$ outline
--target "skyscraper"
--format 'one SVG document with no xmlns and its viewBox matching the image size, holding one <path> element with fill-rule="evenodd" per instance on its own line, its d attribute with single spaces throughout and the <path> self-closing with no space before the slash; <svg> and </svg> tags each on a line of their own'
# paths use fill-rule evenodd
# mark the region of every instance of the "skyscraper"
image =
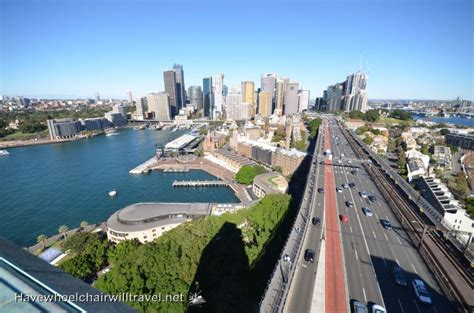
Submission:
<svg viewBox="0 0 474 313">
<path fill-rule="evenodd" d="M 236 87 L 232 87 L 230 91 L 226 97 L 226 110 L 227 118 L 230 119 L 239 120 L 240 118 L 240 114 L 241 108 L 242 98 L 241 94 Z"/>
<path fill-rule="evenodd" d="M 298 97 L 298 112 L 303 112 L 304 110 L 308 110 L 310 99 L 310 91 L 308 90 L 299 90 Z"/>
<path fill-rule="evenodd" d="M 145 98 L 143 97 L 137 97 L 135 102 L 136 110 L 136 115 L 139 120 L 140 118 L 140 120 L 145 118 Z"/>
<path fill-rule="evenodd" d="M 284 98 L 285 90 L 285 81 L 281 79 L 276 80 L 275 97 L 275 109 L 274 113 L 277 115 L 281 116 L 283 113 Z"/>
<path fill-rule="evenodd" d="M 284 97 L 284 114 L 287 115 L 294 114 L 298 112 L 298 89 L 299 83 L 297 82 L 289 82 L 285 84 L 286 86 Z"/>
<path fill-rule="evenodd" d="M 213 100 L 212 79 L 212 77 L 208 77 L 203 79 L 203 102 L 204 116 L 207 117 L 211 118 L 212 117 L 213 105 L 214 101 Z"/>
<path fill-rule="evenodd" d="M 190 86 L 188 89 L 188 97 L 190 104 L 192 104 L 196 109 L 197 110 L 201 110 L 203 107 L 203 93 L 200 86 Z"/>
<path fill-rule="evenodd" d="M 326 110 L 328 111 L 341 110 L 343 97 L 344 83 L 337 83 L 337 84 L 329 86 L 328 86 L 327 90 L 325 90 L 323 94 L 323 98 L 325 105 Z"/>
<path fill-rule="evenodd" d="M 368 77 L 364 74 L 359 71 L 348 76 L 344 88 L 343 93 L 344 97 L 343 102 L 343 110 L 346 111 L 359 110 L 363 112 L 367 111 L 367 81 Z"/>
<path fill-rule="evenodd" d="M 255 101 L 255 89 L 254 82 L 252 81 L 242 81 L 241 85 L 242 101 L 242 102 L 247 103 L 249 103 L 251 108 L 251 115 L 255 115 L 256 114 Z"/>
<path fill-rule="evenodd" d="M 95 99 L 96 103 L 100 101 L 100 96 L 99 92 L 96 92 L 95 95 Z"/>
<path fill-rule="evenodd" d="M 170 111 L 171 117 L 173 117 L 179 113 L 179 108 L 177 102 L 177 93 L 178 93 L 176 81 L 176 72 L 173 70 L 166 70 L 168 71 L 164 71 L 164 86 L 165 92 L 169 95 L 169 99 Z"/>
<path fill-rule="evenodd" d="M 260 114 L 264 117 L 269 117 L 272 113 L 272 109 L 271 96 L 269 92 L 267 91 L 260 91 L 258 101 L 258 113 Z"/>
<path fill-rule="evenodd" d="M 127 93 L 127 100 L 129 104 L 133 104 L 133 100 L 132 93 L 133 92 L 129 91 Z"/>
<path fill-rule="evenodd" d="M 183 68 L 181 64 L 174 64 L 173 67 L 174 72 L 175 70 L 176 83 L 177 97 L 176 95 L 177 108 L 177 112 L 179 112 L 179 109 L 185 107 L 186 101 L 186 93 L 184 79 L 184 73 Z"/>
<path fill-rule="evenodd" d="M 150 112 L 154 112 L 154 119 L 162 121 L 163 120 L 171 120 L 171 111 L 168 93 L 164 92 L 158 93 L 151 93 L 147 95 L 148 109 Z"/>
<path fill-rule="evenodd" d="M 260 89 L 261 91 L 265 91 L 269 93 L 271 98 L 271 102 L 274 103 L 275 89 L 276 85 L 276 81 L 277 75 L 272 73 L 269 73 L 261 75 L 261 85 Z"/>
<path fill-rule="evenodd" d="M 221 118 L 223 114 L 224 103 L 223 88 L 223 84 L 224 74 L 219 74 L 213 76 L 212 83 L 213 97 L 214 103 L 212 113 L 212 119 L 216 120 Z"/>
</svg>

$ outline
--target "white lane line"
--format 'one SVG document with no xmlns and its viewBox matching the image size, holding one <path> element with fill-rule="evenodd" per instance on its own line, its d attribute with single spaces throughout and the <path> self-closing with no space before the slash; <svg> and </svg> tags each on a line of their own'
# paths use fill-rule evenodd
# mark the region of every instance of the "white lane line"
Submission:
<svg viewBox="0 0 474 313">
<path fill-rule="evenodd" d="M 358 255 L 356 250 L 354 248 L 355 255 L 357 260 L 359 260 Z"/>
<path fill-rule="evenodd" d="M 402 243 L 399 237 L 397 235 L 396 239 L 397 238 L 400 244 L 401 246 L 402 244 Z"/>
<path fill-rule="evenodd" d="M 411 264 L 413 269 L 414 270 L 417 275 L 418 273 L 416 269 L 413 264 Z"/>
<path fill-rule="evenodd" d="M 363 288 L 363 291 L 365 302 L 367 302 L 366 291 L 365 293 L 365 289 L 363 286 L 362 290 Z"/>
<path fill-rule="evenodd" d="M 375 238 L 376 240 L 377 238 L 374 231 L 372 231 Z"/>
<path fill-rule="evenodd" d="M 404 310 L 401 302 L 399 298 L 398 297 L 398 302 L 400 306 L 401 311 L 399 312 L 404 313 Z"/>
<path fill-rule="evenodd" d="M 385 232 L 384 235 L 387 241 L 389 241 L 388 237 L 387 236 Z"/>
<path fill-rule="evenodd" d="M 398 266 L 400 267 L 400 263 L 399 263 L 398 259 L 395 259 Z"/>
<path fill-rule="evenodd" d="M 376 212 L 374 210 L 375 217 L 376 215 L 377 220 L 379 220 L 379 218 Z"/>
<path fill-rule="evenodd" d="M 350 225 L 350 232 L 353 233 L 352 227 Z"/>
<path fill-rule="evenodd" d="M 414 300 L 415 305 L 417 309 L 417 312 L 420 313 L 421 313 L 420 309 L 416 300 Z"/>
</svg>

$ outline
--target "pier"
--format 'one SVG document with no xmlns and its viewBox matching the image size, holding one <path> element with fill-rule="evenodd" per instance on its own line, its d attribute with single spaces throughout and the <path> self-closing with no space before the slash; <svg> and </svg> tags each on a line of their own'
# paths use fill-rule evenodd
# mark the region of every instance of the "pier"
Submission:
<svg viewBox="0 0 474 313">
<path fill-rule="evenodd" d="M 131 174 L 140 174 L 151 171 L 151 168 L 157 165 L 158 163 L 157 159 L 155 156 L 141 164 L 128 172 Z"/>
<path fill-rule="evenodd" d="M 196 180 L 194 181 L 174 181 L 173 183 L 173 187 L 218 187 L 225 186 L 225 187 L 229 186 L 229 183 L 225 181 L 217 180 Z"/>
<path fill-rule="evenodd" d="M 170 168 L 166 168 L 162 171 L 164 172 L 171 173 L 178 173 L 189 172 L 190 170 L 191 169 L 184 167 L 185 168 L 180 168 L 168 167 Z"/>
</svg>

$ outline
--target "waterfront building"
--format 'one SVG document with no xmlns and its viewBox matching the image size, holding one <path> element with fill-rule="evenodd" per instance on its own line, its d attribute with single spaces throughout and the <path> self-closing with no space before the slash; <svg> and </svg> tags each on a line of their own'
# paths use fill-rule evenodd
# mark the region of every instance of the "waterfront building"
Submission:
<svg viewBox="0 0 474 313">
<path fill-rule="evenodd" d="M 125 106 L 121 104 L 115 104 L 112 109 L 113 114 L 114 113 L 118 113 L 121 114 L 126 117 L 126 112 L 127 110 Z"/>
<path fill-rule="evenodd" d="M 150 242 L 159 237 L 165 232 L 178 226 L 190 220 L 202 218 L 211 214 L 211 207 L 209 203 L 136 203 L 128 206 L 112 214 L 107 221 L 107 236 L 109 241 L 116 243 L 126 240 L 132 240 L 136 239 L 142 243 Z"/>
<path fill-rule="evenodd" d="M 178 93 L 176 81 L 176 72 L 173 70 L 168 70 L 164 71 L 164 88 L 166 93 L 168 94 L 169 98 L 170 111 L 171 117 L 174 117 L 177 113 L 178 115 L 179 109 L 177 99 L 177 93 Z"/>
<path fill-rule="evenodd" d="M 190 86 L 188 89 L 188 99 L 190 104 L 197 110 L 202 110 L 203 108 L 203 94 L 202 90 L 200 86 Z"/>
<path fill-rule="evenodd" d="M 113 126 L 118 127 L 123 126 L 127 124 L 127 117 L 120 113 L 116 113 L 116 112 L 111 111 L 105 113 L 104 116 L 109 122 L 113 124 Z"/>
<path fill-rule="evenodd" d="M 186 101 L 186 92 L 184 78 L 184 73 L 183 68 L 181 64 L 175 64 L 173 65 L 173 69 L 175 72 L 176 84 L 177 98 L 176 96 L 177 108 L 178 113 L 180 109 L 185 107 Z"/>
<path fill-rule="evenodd" d="M 98 118 L 94 118 L 80 119 L 80 124 L 81 122 L 82 129 L 89 131 L 94 130 L 99 130 L 107 128 L 110 126 L 110 122 L 104 117 L 96 117 Z"/>
<path fill-rule="evenodd" d="M 214 101 L 213 98 L 212 81 L 212 77 L 208 77 L 203 79 L 203 106 L 204 112 L 203 112 L 205 117 L 211 118 L 212 113 L 213 109 L 213 105 Z"/>
<path fill-rule="evenodd" d="M 298 82 L 287 82 L 286 85 L 284 99 L 284 109 L 283 111 L 285 115 L 289 115 L 294 114 L 298 112 L 298 86 L 299 86 Z"/>
<path fill-rule="evenodd" d="M 368 99 L 367 90 L 367 83 L 368 77 L 364 74 L 359 71 L 350 75 L 349 75 L 344 83 L 343 98 L 343 110 L 346 111 L 358 110 L 364 112 L 367 110 L 367 103 Z"/>
<path fill-rule="evenodd" d="M 143 120 L 145 117 L 145 104 L 146 98 L 144 97 L 137 97 L 135 102 L 136 110 L 136 116 L 138 120 Z"/>
<path fill-rule="evenodd" d="M 272 109 L 271 94 L 267 91 L 262 91 L 259 93 L 258 104 L 258 113 L 262 115 L 264 117 L 269 117 L 272 113 Z"/>
<path fill-rule="evenodd" d="M 225 149 L 217 149 L 219 150 L 214 150 L 211 154 L 213 158 L 217 159 L 218 162 L 223 166 L 236 174 L 242 166 L 249 165 L 255 165 L 256 163 L 248 158 L 240 155 L 232 151 L 229 151 Z"/>
<path fill-rule="evenodd" d="M 298 112 L 302 112 L 306 110 L 308 110 L 309 106 L 310 98 L 310 91 L 308 90 L 299 90 L 298 95 Z"/>
<path fill-rule="evenodd" d="M 174 152 L 178 152 L 199 142 L 202 140 L 202 136 L 197 136 L 189 134 L 185 134 L 181 136 L 170 142 L 165 145 L 165 150 L 168 151 Z"/>
<path fill-rule="evenodd" d="M 148 109 L 149 111 L 154 113 L 154 119 L 161 121 L 167 121 L 171 120 L 171 111 L 168 93 L 164 92 L 158 93 L 151 93 L 147 95 Z"/>
<path fill-rule="evenodd" d="M 252 191 L 258 198 L 262 198 L 267 195 L 270 194 L 282 193 L 286 193 L 288 187 L 288 183 L 282 175 L 277 172 L 273 171 L 273 172 L 264 173 L 256 176 L 253 181 Z"/>
<path fill-rule="evenodd" d="M 77 136 L 81 130 L 81 122 L 68 118 L 63 119 L 48 119 L 47 122 L 50 138 L 52 140 L 71 139 Z"/>
<path fill-rule="evenodd" d="M 223 84 L 224 74 L 221 73 L 214 76 L 212 80 L 213 102 L 212 119 L 215 120 L 221 119 L 223 114 L 224 105 Z"/>
<path fill-rule="evenodd" d="M 252 81 L 242 81 L 241 86 L 242 102 L 247 103 L 249 103 L 251 107 L 250 113 L 251 115 L 255 115 L 256 114 L 255 101 L 255 89 L 254 82 Z"/>
<path fill-rule="evenodd" d="M 127 93 L 127 98 L 128 104 L 132 105 L 133 104 L 133 100 L 132 93 L 133 92 L 129 91 Z"/>
</svg>

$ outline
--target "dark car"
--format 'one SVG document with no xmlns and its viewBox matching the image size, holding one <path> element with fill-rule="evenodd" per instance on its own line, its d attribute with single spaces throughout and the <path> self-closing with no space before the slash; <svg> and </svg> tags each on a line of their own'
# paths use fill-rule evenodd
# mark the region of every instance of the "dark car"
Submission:
<svg viewBox="0 0 474 313">
<path fill-rule="evenodd" d="M 357 171 L 355 170 L 351 170 L 351 174 L 355 175 L 356 173 L 357 175 Z"/>
<path fill-rule="evenodd" d="M 392 271 L 395 283 L 401 286 L 407 286 L 407 282 L 405 273 L 398 265 L 394 266 Z"/>
<path fill-rule="evenodd" d="M 375 196 L 371 195 L 369 196 L 368 197 L 369 201 L 374 202 L 378 201 L 377 200 L 377 198 Z"/>
<path fill-rule="evenodd" d="M 390 221 L 383 219 L 381 221 L 382 226 L 386 229 L 390 229 L 388 230 L 392 229 L 392 225 L 391 225 Z"/>
<path fill-rule="evenodd" d="M 350 184 L 349 182 L 349 187 L 351 188 L 355 188 L 356 184 L 355 186 L 355 183 L 351 182 Z"/>
<path fill-rule="evenodd" d="M 304 259 L 308 262 L 314 263 L 315 251 L 311 249 L 306 249 L 304 257 Z"/>
<path fill-rule="evenodd" d="M 354 208 L 352 207 L 354 206 L 352 201 L 345 201 L 346 206 L 350 208 Z"/>
<path fill-rule="evenodd" d="M 320 218 L 314 217 L 312 219 L 312 224 L 315 225 L 320 225 L 321 221 Z"/>
<path fill-rule="evenodd" d="M 324 193 L 324 188 L 318 188 L 318 193 Z"/>
</svg>

